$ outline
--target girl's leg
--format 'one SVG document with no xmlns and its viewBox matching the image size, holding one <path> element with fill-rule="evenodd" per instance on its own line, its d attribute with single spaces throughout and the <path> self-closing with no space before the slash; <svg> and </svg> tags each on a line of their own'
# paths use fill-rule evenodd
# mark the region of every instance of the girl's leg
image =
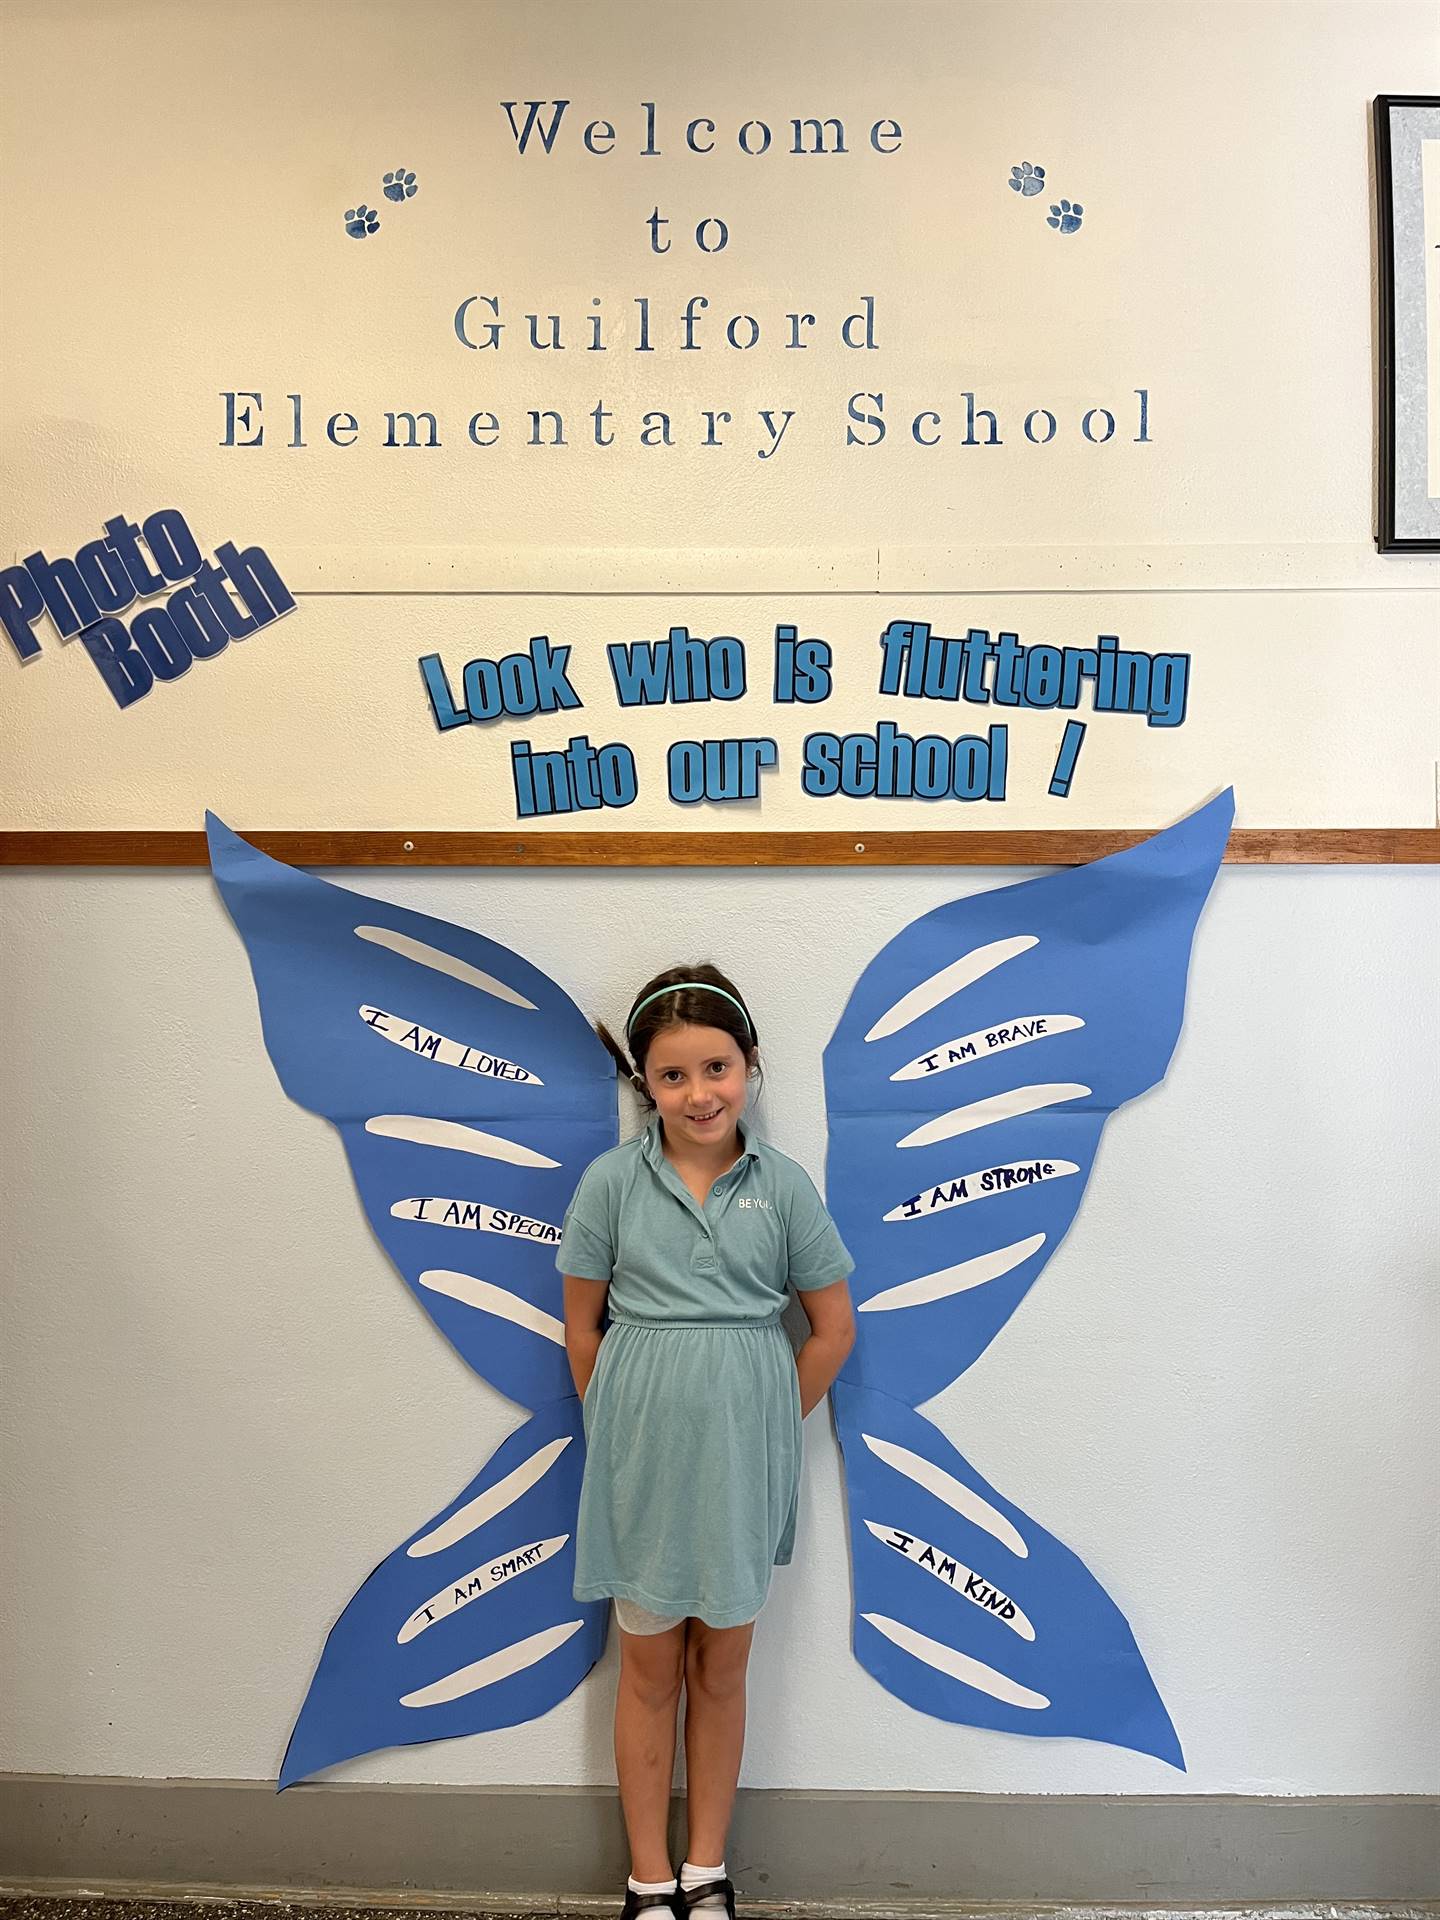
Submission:
<svg viewBox="0 0 1440 1920">
<path fill-rule="evenodd" d="M 688 1820 L 687 1858 L 698 1865 L 723 1861 L 743 1748 L 746 1706 L 746 1674 L 755 1624 L 717 1630 L 692 1617 L 685 1625 L 684 1665 L 686 1688 L 685 1743 L 687 1770 Z"/>
<path fill-rule="evenodd" d="M 658 1634 L 636 1635 L 620 1630 L 621 1663 L 615 1713 L 615 1749 L 620 1793 L 632 1858 L 632 1876 L 639 1881 L 657 1882 L 673 1879 L 674 1869 L 668 1850 L 668 1820 L 674 1765 L 677 1709 L 684 1665 L 685 1622 Z"/>
</svg>

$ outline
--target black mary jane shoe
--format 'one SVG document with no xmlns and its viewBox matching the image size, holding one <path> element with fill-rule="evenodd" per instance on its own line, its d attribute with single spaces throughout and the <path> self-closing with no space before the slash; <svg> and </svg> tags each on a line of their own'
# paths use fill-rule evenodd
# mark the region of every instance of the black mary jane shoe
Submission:
<svg viewBox="0 0 1440 1920">
<path fill-rule="evenodd" d="M 706 1882 L 689 1889 L 681 1889 L 680 1895 L 683 1905 L 679 1910 L 683 1915 L 693 1914 L 701 1901 L 716 1895 L 723 1895 L 727 1920 L 736 1920 L 735 1891 L 732 1881 L 727 1877 Z M 719 1909 L 703 1909 L 702 1916 L 713 1912 L 718 1914 Z"/>
<path fill-rule="evenodd" d="M 637 1916 L 651 1910 L 663 1910 L 679 1920 L 684 1920 L 685 1908 L 679 1903 L 681 1897 L 678 1888 L 673 1893 L 653 1893 L 639 1894 L 627 1886 L 624 1905 L 619 1920 L 637 1920 Z"/>
</svg>

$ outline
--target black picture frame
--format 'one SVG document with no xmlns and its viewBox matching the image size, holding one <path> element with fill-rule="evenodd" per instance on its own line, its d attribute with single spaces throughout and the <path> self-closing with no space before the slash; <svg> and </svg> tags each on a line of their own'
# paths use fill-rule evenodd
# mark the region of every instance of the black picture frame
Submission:
<svg viewBox="0 0 1440 1920">
<path fill-rule="evenodd" d="M 1385 95 L 1373 100 L 1378 256 L 1378 437 L 1376 546 L 1381 553 L 1440 552 L 1440 499 L 1429 493 L 1426 483 L 1428 409 L 1440 407 L 1440 393 L 1428 394 L 1425 325 L 1426 256 L 1420 154 L 1421 138 L 1440 139 L 1440 96 Z"/>
</svg>

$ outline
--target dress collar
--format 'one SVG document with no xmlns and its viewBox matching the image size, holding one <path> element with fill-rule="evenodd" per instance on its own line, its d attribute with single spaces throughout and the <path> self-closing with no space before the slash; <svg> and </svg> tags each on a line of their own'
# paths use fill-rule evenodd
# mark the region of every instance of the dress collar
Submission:
<svg viewBox="0 0 1440 1920">
<path fill-rule="evenodd" d="M 663 1132 L 661 1119 L 657 1111 L 651 1114 L 641 1136 L 641 1152 L 647 1163 L 658 1172 L 669 1164 L 663 1149 Z M 740 1151 L 734 1164 L 738 1166 L 746 1160 L 759 1160 L 759 1142 L 752 1121 L 747 1118 L 738 1125 L 737 1130 Z"/>
</svg>

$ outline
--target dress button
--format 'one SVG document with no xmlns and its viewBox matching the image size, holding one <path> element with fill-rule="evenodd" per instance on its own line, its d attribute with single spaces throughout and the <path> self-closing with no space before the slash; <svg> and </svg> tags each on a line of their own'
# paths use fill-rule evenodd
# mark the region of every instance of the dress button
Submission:
<svg viewBox="0 0 1440 1920">
<path fill-rule="evenodd" d="M 712 1189 L 714 1195 L 719 1196 L 723 1190 L 722 1184 L 718 1183 Z"/>
</svg>

